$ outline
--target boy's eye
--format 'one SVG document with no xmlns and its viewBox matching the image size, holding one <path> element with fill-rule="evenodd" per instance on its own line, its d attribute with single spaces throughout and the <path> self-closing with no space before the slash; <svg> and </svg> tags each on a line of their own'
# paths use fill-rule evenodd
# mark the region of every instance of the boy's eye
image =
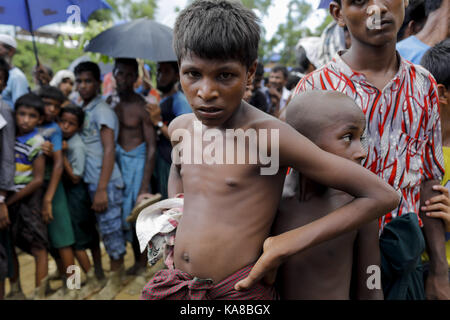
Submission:
<svg viewBox="0 0 450 320">
<path fill-rule="evenodd" d="M 353 0 L 353 4 L 358 5 L 362 5 L 367 1 L 365 0 Z"/>
<path fill-rule="evenodd" d="M 200 73 L 195 71 L 189 71 L 185 72 L 186 75 L 191 78 L 198 78 L 200 77 Z"/>
<path fill-rule="evenodd" d="M 342 139 L 346 142 L 350 142 L 352 138 L 352 135 L 351 134 L 347 134 L 343 136 Z"/>
<path fill-rule="evenodd" d="M 219 76 L 219 79 L 222 80 L 228 80 L 232 78 L 233 76 L 233 74 L 232 73 L 228 73 L 224 72 L 225 73 L 221 73 Z"/>
</svg>

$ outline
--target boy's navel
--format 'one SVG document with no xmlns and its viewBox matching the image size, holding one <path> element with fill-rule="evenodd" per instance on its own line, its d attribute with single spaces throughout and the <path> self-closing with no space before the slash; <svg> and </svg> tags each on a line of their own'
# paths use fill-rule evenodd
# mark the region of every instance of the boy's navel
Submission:
<svg viewBox="0 0 450 320">
<path fill-rule="evenodd" d="M 182 257 L 182 258 L 185 262 L 189 262 L 189 257 L 188 253 L 185 252 Z"/>
<path fill-rule="evenodd" d="M 231 178 L 226 178 L 225 181 L 228 186 L 232 187 L 236 187 L 237 185 L 237 181 L 235 179 Z"/>
</svg>

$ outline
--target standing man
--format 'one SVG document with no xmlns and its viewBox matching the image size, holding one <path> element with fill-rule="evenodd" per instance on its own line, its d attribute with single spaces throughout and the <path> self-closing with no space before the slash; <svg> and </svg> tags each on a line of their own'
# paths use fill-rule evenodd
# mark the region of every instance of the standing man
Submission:
<svg viewBox="0 0 450 320">
<path fill-rule="evenodd" d="M 120 168 L 125 186 L 124 195 L 124 199 L 122 207 L 122 227 L 124 230 L 126 240 L 132 243 L 135 260 L 135 265 L 126 272 L 129 274 L 137 274 L 145 270 L 146 262 L 146 254 L 140 254 L 139 243 L 137 239 L 134 225 L 131 226 L 126 220 L 135 205 L 139 196 L 150 193 L 150 182 L 155 164 L 155 151 L 156 147 L 155 132 L 152 123 L 148 114 L 145 110 L 146 103 L 143 97 L 134 91 L 134 84 L 138 77 L 138 64 L 136 59 L 117 58 L 115 62 L 113 73 L 116 84 L 116 89 L 119 100 L 114 109 L 119 121 L 119 130 L 118 143 L 116 147 L 116 160 Z"/>
<path fill-rule="evenodd" d="M 151 121 L 157 132 L 157 147 L 155 169 L 155 177 L 157 181 L 158 191 L 162 196 L 163 199 L 167 198 L 167 189 L 169 174 L 171 163 L 171 154 L 172 148 L 168 131 L 168 127 L 171 121 L 182 114 L 193 112 L 183 93 L 178 90 L 179 72 L 177 61 L 172 62 L 159 62 L 157 68 L 157 88 L 161 93 L 162 98 L 160 104 L 147 104 L 147 110 L 150 115 Z"/>
<path fill-rule="evenodd" d="M 3 100 L 9 104 L 13 109 L 16 100 L 21 96 L 29 92 L 29 88 L 28 83 L 26 77 L 22 71 L 18 68 L 13 66 L 12 60 L 16 52 L 17 44 L 14 38 L 8 35 L 4 34 L 0 34 L 0 57 L 4 58 L 10 66 L 9 74 L 9 78 L 6 87 L 2 93 Z"/>
<path fill-rule="evenodd" d="M 289 98 L 291 92 L 285 87 L 287 83 L 288 77 L 288 71 L 286 67 L 280 65 L 276 65 L 272 70 L 269 76 L 269 81 L 268 86 L 269 88 L 267 92 L 268 96 L 269 108 L 269 113 L 273 115 L 277 116 L 281 110 L 285 107 Z"/>
</svg>

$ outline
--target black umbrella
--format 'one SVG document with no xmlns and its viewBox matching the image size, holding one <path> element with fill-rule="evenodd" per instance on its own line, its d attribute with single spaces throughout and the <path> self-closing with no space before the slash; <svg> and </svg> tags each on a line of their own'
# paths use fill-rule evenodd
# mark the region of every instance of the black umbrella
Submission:
<svg viewBox="0 0 450 320">
<path fill-rule="evenodd" d="M 104 31 L 91 40 L 84 50 L 87 51 L 101 53 L 116 58 L 140 58 L 158 62 L 167 61 L 177 61 L 172 45 L 173 33 L 171 28 L 146 18 L 141 18 L 130 22 L 118 25 Z"/>
</svg>

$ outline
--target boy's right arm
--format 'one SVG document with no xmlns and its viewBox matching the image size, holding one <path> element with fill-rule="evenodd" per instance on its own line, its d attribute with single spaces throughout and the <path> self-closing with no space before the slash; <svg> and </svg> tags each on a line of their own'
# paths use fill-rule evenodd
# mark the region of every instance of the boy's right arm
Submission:
<svg viewBox="0 0 450 320">
<path fill-rule="evenodd" d="M 33 177 L 32 181 L 25 186 L 25 187 L 8 198 L 6 204 L 9 206 L 18 201 L 22 199 L 36 191 L 42 185 L 44 181 L 45 163 L 45 156 L 42 154 L 36 158 L 33 162 Z"/>
<path fill-rule="evenodd" d="M 180 165 L 176 165 L 176 164 L 172 162 L 169 175 L 168 184 L 168 197 L 170 198 L 180 193 L 183 193 L 183 186 L 181 177 L 180 172 Z M 173 120 L 169 125 L 168 129 L 169 137 L 171 137 L 173 132 L 178 129 L 185 129 L 187 124 L 193 115 L 190 114 L 186 114 L 178 117 Z M 175 147 L 180 141 L 171 141 L 172 147 Z"/>
<path fill-rule="evenodd" d="M 360 165 L 322 150 L 298 132 L 288 125 L 279 121 L 272 120 L 261 124 L 261 128 L 278 130 L 279 144 L 268 148 L 274 152 L 272 148 L 279 147 L 280 167 L 291 166 L 310 179 L 322 184 L 345 192 L 356 198 L 346 205 L 321 218 L 301 227 L 267 239 L 263 247 L 264 252 L 255 265 L 247 278 L 236 284 L 236 289 L 246 289 L 265 276 L 266 281 L 270 280 L 266 275 L 270 277 L 276 269 L 285 259 L 294 254 L 355 229 L 368 222 L 376 219 L 397 207 L 399 202 L 399 196 L 391 186 L 371 172 Z"/>
</svg>

